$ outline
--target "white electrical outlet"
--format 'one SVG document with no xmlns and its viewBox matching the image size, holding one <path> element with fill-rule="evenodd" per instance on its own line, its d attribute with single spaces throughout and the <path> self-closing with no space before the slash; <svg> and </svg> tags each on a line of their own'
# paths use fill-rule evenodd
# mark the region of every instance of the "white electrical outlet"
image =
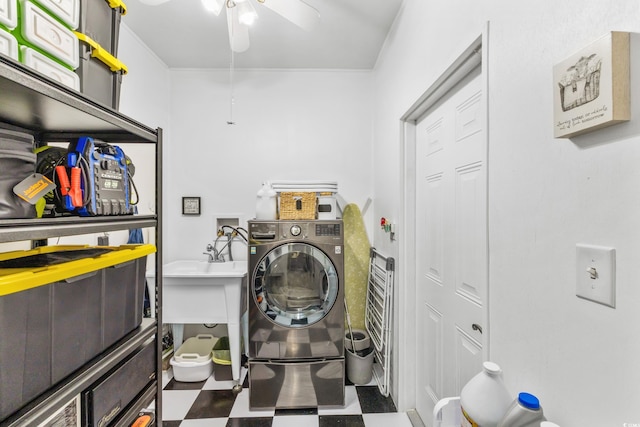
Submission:
<svg viewBox="0 0 640 427">
<path fill-rule="evenodd" d="M 576 244 L 576 296 L 615 308 L 615 248 L 581 244 Z"/>
</svg>

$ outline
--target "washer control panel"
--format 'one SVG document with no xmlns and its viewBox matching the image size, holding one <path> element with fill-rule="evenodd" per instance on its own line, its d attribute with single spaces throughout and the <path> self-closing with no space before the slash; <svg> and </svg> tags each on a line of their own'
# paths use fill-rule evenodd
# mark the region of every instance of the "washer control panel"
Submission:
<svg viewBox="0 0 640 427">
<path fill-rule="evenodd" d="M 341 228 L 341 224 L 337 223 L 332 223 L 328 224 L 324 223 L 319 223 L 315 225 L 315 236 L 342 236 Z"/>
<path fill-rule="evenodd" d="M 317 243 L 321 244 L 325 243 L 338 244 L 342 244 L 344 228 L 341 220 L 327 220 L 289 221 L 249 221 L 249 234 L 252 244 L 270 243 L 278 241 L 291 240 L 302 240 L 312 239 Z"/>
</svg>

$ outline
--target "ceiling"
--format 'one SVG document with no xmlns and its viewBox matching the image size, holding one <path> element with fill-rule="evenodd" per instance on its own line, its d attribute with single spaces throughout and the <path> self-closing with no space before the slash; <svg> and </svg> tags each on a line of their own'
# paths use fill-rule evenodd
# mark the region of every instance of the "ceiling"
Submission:
<svg viewBox="0 0 640 427">
<path fill-rule="evenodd" d="M 383 43 L 403 0 L 303 0 L 320 12 L 320 24 L 310 32 L 303 30 L 254 0 L 250 0 L 253 4 L 259 17 L 250 29 L 250 47 L 246 52 L 234 53 L 234 64 L 235 68 L 286 69 L 370 69 L 374 66 Z M 218 16 L 205 11 L 200 0 L 172 0 L 157 6 L 148 6 L 137 0 L 126 0 L 127 12 L 121 19 L 169 68 L 229 68 L 231 60 L 226 17 L 224 11 Z"/>
</svg>

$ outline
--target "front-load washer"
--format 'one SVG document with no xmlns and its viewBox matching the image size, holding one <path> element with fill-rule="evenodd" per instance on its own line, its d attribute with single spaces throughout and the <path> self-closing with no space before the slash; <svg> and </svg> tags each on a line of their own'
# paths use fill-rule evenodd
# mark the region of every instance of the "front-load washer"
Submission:
<svg viewBox="0 0 640 427">
<path fill-rule="evenodd" d="M 344 404 L 344 285 L 343 225 L 341 220 L 263 221 L 249 221 L 249 253 L 248 270 L 250 275 L 248 295 L 250 408 L 294 408 Z"/>
</svg>

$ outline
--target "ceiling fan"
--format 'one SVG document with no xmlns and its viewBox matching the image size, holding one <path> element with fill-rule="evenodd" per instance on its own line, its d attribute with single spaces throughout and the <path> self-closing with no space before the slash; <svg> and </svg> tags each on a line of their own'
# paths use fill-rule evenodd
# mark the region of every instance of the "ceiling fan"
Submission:
<svg viewBox="0 0 640 427">
<path fill-rule="evenodd" d="M 224 6 L 226 10 L 230 45 L 232 52 L 245 52 L 249 47 L 249 28 L 258 17 L 257 13 L 251 2 L 255 1 L 270 9 L 304 30 L 310 31 L 317 26 L 320 20 L 319 11 L 301 0 L 201 0 L 205 9 L 218 16 Z M 170 0 L 139 0 L 144 4 L 155 6 L 165 3 Z"/>
</svg>

